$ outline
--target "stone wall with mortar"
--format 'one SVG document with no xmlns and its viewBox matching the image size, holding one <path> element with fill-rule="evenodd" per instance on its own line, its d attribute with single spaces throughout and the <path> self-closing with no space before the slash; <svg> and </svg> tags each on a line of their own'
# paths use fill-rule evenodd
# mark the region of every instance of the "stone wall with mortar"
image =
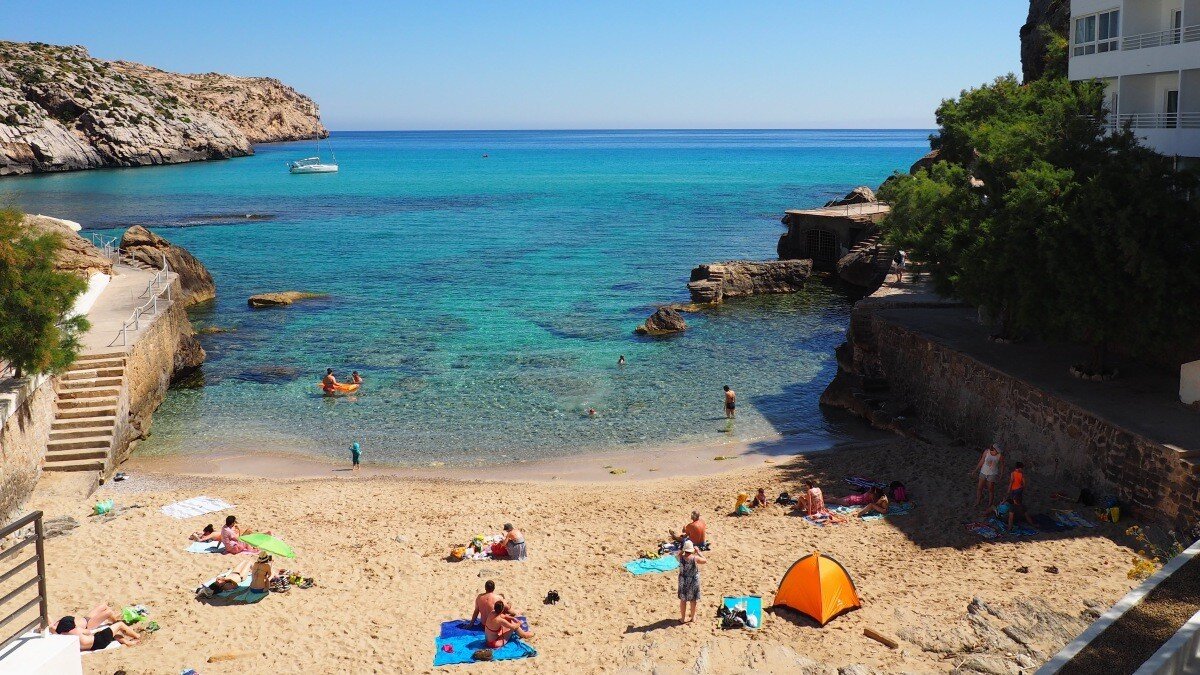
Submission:
<svg viewBox="0 0 1200 675">
<path fill-rule="evenodd" d="M 1057 485 L 1089 487 L 1098 494 L 1116 494 L 1140 519 L 1187 532 L 1200 521 L 1200 469 L 1179 456 L 1178 451 L 1124 429 L 1092 413 L 903 326 L 872 312 L 857 313 L 852 323 L 860 328 L 855 338 L 855 367 L 887 378 L 891 394 L 913 408 L 924 424 L 980 447 L 997 439 L 1004 444 L 1010 461 L 1022 461 L 1047 489 Z M 869 335 L 869 347 L 864 346 L 864 333 Z"/>
<path fill-rule="evenodd" d="M 39 478 L 42 464 L 55 414 L 57 398 L 53 379 L 47 378 L 43 383 L 24 398 L 0 428 L 0 524 L 5 524 L 15 517 L 32 492 Z"/>
<path fill-rule="evenodd" d="M 132 444 L 146 437 L 149 432 L 153 413 L 163 401 L 174 374 L 181 367 L 180 358 L 192 348 L 185 342 L 194 342 L 193 330 L 183 304 L 174 301 L 137 339 L 126 355 L 124 390 L 119 398 L 114 448 L 104 476 L 106 480 L 129 454 Z M 172 285 L 171 297 L 179 297 L 180 287 L 177 279 Z"/>
</svg>

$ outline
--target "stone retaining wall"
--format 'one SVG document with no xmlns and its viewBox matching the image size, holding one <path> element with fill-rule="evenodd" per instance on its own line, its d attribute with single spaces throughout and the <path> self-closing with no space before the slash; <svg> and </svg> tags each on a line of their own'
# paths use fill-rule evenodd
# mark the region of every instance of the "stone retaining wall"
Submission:
<svg viewBox="0 0 1200 675">
<path fill-rule="evenodd" d="M 1076 405 L 1053 396 L 1025 382 L 875 313 L 856 311 L 853 367 L 861 374 L 886 377 L 892 396 L 913 409 L 923 424 L 980 447 L 997 439 L 1005 444 L 1009 461 L 1023 461 L 1045 491 L 1076 486 L 1089 487 L 1097 494 L 1115 494 L 1140 518 L 1186 533 L 1200 521 L 1200 473 L 1174 449 L 1128 431 Z"/>
<path fill-rule="evenodd" d="M 56 396 L 53 379 L 47 377 L 40 385 L 23 398 L 0 428 L 0 524 L 4 524 L 16 516 L 31 493 L 40 475 L 40 470 L 56 409 Z"/>
<path fill-rule="evenodd" d="M 173 302 L 136 340 L 126 356 L 124 391 L 120 395 L 117 413 L 118 425 L 115 435 L 114 451 L 110 455 L 110 461 L 103 474 L 106 481 L 117 467 L 128 455 L 134 443 L 148 436 L 153 413 L 164 399 L 168 388 L 177 371 L 195 367 L 204 356 L 193 336 L 193 330 L 182 302 Z M 179 297 L 180 287 L 178 279 L 172 282 L 171 297 Z M 190 357 L 198 351 L 200 356 L 195 361 Z"/>
</svg>

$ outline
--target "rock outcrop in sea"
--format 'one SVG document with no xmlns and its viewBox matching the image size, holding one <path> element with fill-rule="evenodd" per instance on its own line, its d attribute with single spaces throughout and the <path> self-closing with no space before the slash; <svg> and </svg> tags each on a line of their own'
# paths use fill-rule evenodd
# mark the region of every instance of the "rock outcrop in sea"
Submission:
<svg viewBox="0 0 1200 675">
<path fill-rule="evenodd" d="M 252 143 L 328 135 L 319 121 L 316 103 L 275 80 L 217 75 L 176 75 L 138 64 L 95 59 L 83 47 L 0 41 L 0 176 L 109 167 L 130 167 L 228 158 L 253 154 Z"/>
<path fill-rule="evenodd" d="M 127 229 L 121 240 L 120 248 L 136 260 L 151 267 L 162 269 L 164 256 L 170 269 L 178 274 L 183 295 L 178 299 L 185 307 L 215 298 L 216 290 L 212 276 L 202 263 L 185 248 L 173 244 L 166 239 L 141 226 L 134 226 Z"/>
<path fill-rule="evenodd" d="M 688 289 L 694 303 L 717 304 L 728 298 L 760 294 L 791 293 L 800 290 L 812 273 L 812 260 L 751 261 L 741 260 L 699 265 L 692 270 Z"/>
<path fill-rule="evenodd" d="M 687 324 L 678 310 L 671 306 L 665 306 L 660 308 L 641 325 L 635 329 L 635 333 L 645 335 L 663 335 L 680 332 L 687 328 Z"/>
<path fill-rule="evenodd" d="M 259 308 L 290 305 L 299 300 L 312 299 L 327 297 L 326 294 L 318 293 L 295 291 L 285 291 L 281 292 L 272 292 L 257 294 L 248 298 L 248 306 L 255 308 Z"/>
</svg>

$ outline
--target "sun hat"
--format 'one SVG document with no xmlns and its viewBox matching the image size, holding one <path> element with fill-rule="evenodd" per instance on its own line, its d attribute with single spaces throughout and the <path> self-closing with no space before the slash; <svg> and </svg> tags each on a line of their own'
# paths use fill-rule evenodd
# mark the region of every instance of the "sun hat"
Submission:
<svg viewBox="0 0 1200 675">
<path fill-rule="evenodd" d="M 685 540 L 682 546 L 682 551 L 686 553 L 693 553 L 695 550 L 695 546 L 691 540 Z"/>
<path fill-rule="evenodd" d="M 257 561 L 261 563 L 269 562 L 271 560 L 271 556 L 268 552 L 264 551 L 259 553 Z"/>
</svg>

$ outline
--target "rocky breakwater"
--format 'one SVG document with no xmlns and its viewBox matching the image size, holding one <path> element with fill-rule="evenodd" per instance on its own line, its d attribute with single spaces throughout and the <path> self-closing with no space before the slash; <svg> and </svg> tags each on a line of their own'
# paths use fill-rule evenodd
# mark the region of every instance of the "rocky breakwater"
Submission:
<svg viewBox="0 0 1200 675">
<path fill-rule="evenodd" d="M 182 293 L 176 300 L 187 306 L 214 299 L 216 295 L 215 284 L 211 275 L 201 262 L 187 250 L 170 242 L 166 239 L 141 226 L 134 226 L 127 229 L 120 242 L 121 249 L 135 260 L 147 266 L 161 270 L 165 261 L 169 269 L 177 274 Z"/>
<path fill-rule="evenodd" d="M 272 292 L 257 294 L 248 298 L 248 305 L 253 308 L 264 308 L 290 305 L 301 300 L 326 298 L 328 294 L 296 291 L 284 291 L 282 292 Z"/>
<path fill-rule="evenodd" d="M 812 274 L 812 260 L 785 260 L 761 262 L 738 260 L 698 265 L 691 273 L 688 289 L 694 303 L 718 304 L 729 298 L 763 294 L 793 293 L 801 289 Z"/>
<path fill-rule="evenodd" d="M 0 41 L 0 176 L 118 166 L 143 166 L 235 157 L 252 154 L 252 143 L 325 134 L 313 102 L 283 85 L 260 78 L 236 78 L 213 75 L 176 75 L 136 64 L 93 59 L 83 47 Z"/>
</svg>

